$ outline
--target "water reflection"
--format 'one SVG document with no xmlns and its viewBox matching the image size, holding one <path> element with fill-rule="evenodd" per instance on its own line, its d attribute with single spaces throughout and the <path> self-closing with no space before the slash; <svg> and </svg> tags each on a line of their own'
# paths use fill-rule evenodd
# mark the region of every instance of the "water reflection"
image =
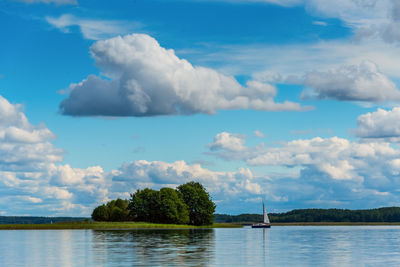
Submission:
<svg viewBox="0 0 400 267">
<path fill-rule="evenodd" d="M 151 230 L 119 231 L 65 230 L 0 231 L 0 267 L 37 266 L 84 267 L 163 266 L 328 266 L 400 266 L 400 226 L 368 226 L 318 226 L 314 227 L 288 226 L 282 226 L 269 229 L 254 229 L 247 227 L 239 229 Z"/>
<path fill-rule="evenodd" d="M 209 266 L 214 256 L 215 248 L 214 231 L 211 229 L 198 230 L 188 229 L 182 230 L 148 230 L 126 231 L 107 231 L 99 230 L 93 231 L 92 241 L 95 263 L 99 266 L 111 266 L 123 264 L 125 266 L 163 266 L 167 265 L 188 266 Z"/>
</svg>

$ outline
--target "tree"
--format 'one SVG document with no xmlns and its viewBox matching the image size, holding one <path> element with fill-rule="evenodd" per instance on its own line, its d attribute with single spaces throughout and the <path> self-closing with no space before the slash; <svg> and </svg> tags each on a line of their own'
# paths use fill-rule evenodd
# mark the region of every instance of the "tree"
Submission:
<svg viewBox="0 0 400 267">
<path fill-rule="evenodd" d="M 107 203 L 108 210 L 110 215 L 109 220 L 112 221 L 128 221 L 129 219 L 129 212 L 128 207 L 129 201 L 118 198 L 117 200 L 113 200 Z"/>
<path fill-rule="evenodd" d="M 91 216 L 94 221 L 108 221 L 110 216 L 109 211 L 106 205 L 103 204 L 103 205 L 96 207 L 93 211 Z"/>
<path fill-rule="evenodd" d="M 130 220 L 129 215 L 128 204 L 129 204 L 128 200 L 124 200 L 117 198 L 119 199 L 110 201 L 105 205 L 104 204 L 95 208 L 93 211 L 92 215 L 92 219 L 96 221 L 126 221 Z"/>
<path fill-rule="evenodd" d="M 184 201 L 188 207 L 189 211 L 189 224 L 196 225 L 209 225 L 213 223 L 213 215 L 215 211 L 215 205 L 210 198 L 209 194 L 201 184 L 197 182 L 192 181 L 185 184 L 181 185 L 177 188 L 182 195 Z"/>
<path fill-rule="evenodd" d="M 131 199 L 128 208 L 132 217 L 134 221 L 158 222 L 160 222 L 160 196 L 159 191 L 154 190 L 147 188 L 143 190 L 137 190 L 135 194 L 131 194 Z"/>
<path fill-rule="evenodd" d="M 169 188 L 162 188 L 160 191 L 160 210 L 161 222 L 165 223 L 186 224 L 189 222 L 189 215 L 188 208 L 183 199 L 181 193 L 176 190 Z"/>
</svg>

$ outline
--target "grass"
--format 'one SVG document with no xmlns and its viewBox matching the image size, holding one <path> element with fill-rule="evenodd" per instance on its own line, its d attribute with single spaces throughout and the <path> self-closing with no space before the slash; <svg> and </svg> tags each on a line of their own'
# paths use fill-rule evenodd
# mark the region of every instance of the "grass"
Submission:
<svg viewBox="0 0 400 267">
<path fill-rule="evenodd" d="M 46 230 L 69 229 L 83 229 L 106 230 L 118 230 L 141 229 L 190 229 L 213 228 L 239 228 L 243 226 L 235 224 L 227 223 L 216 223 L 212 225 L 204 226 L 183 225 L 171 224 L 159 224 L 143 222 L 91 222 L 64 222 L 49 224 L 6 224 L 0 225 L 0 230 Z"/>
</svg>

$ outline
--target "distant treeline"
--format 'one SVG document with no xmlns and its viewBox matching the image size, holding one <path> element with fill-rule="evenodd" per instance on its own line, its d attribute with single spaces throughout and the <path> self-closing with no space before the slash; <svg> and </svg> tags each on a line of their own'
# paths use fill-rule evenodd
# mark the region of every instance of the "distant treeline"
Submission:
<svg viewBox="0 0 400 267">
<path fill-rule="evenodd" d="M 361 210 L 335 209 L 299 209 L 284 213 L 270 213 L 269 218 L 272 223 L 309 222 L 400 222 L 400 207 L 386 207 L 384 208 Z M 263 215 L 259 214 L 243 214 L 237 215 L 215 214 L 214 222 L 218 223 L 222 222 L 243 223 L 251 223 L 263 221 Z"/>
<path fill-rule="evenodd" d="M 87 220 L 89 218 L 79 217 L 41 217 L 19 216 L 0 216 L 0 224 L 47 224 L 61 222 L 74 222 Z"/>
</svg>

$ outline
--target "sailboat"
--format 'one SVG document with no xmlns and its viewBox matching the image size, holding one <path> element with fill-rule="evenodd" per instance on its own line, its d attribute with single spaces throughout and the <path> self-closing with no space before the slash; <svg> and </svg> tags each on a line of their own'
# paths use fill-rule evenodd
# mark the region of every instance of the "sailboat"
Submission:
<svg viewBox="0 0 400 267">
<path fill-rule="evenodd" d="M 263 204 L 263 211 L 264 219 L 262 223 L 258 223 L 252 224 L 252 228 L 270 228 L 271 226 L 268 216 L 268 215 L 265 208 L 264 201 Z"/>
</svg>

